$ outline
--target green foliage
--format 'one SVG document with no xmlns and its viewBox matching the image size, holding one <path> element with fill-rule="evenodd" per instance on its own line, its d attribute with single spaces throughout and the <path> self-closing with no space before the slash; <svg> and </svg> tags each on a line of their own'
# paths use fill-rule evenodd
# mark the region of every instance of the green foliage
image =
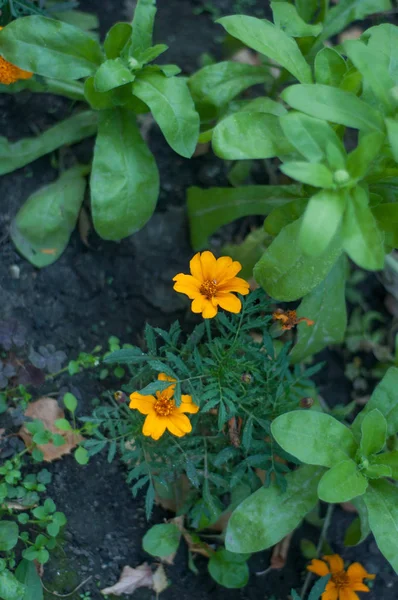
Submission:
<svg viewBox="0 0 398 600">
<path fill-rule="evenodd" d="M 181 534 L 177 526 L 173 523 L 165 524 L 154 525 L 145 535 L 143 539 L 143 548 L 147 553 L 160 558 L 169 556 L 176 552 L 180 542 Z"/>
<path fill-rule="evenodd" d="M 234 589 L 243 587 L 248 583 L 249 577 L 249 569 L 246 561 L 251 555 L 234 553 L 222 548 L 211 554 L 208 564 L 208 569 L 210 574 L 216 582 L 224 587 Z"/>
</svg>

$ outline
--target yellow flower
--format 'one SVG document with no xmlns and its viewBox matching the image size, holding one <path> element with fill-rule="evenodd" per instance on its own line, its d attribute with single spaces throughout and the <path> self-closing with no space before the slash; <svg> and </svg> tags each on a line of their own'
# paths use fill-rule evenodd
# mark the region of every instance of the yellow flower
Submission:
<svg viewBox="0 0 398 600">
<path fill-rule="evenodd" d="M 33 75 L 33 73 L 23 70 L 9 62 L 0 56 L 0 83 L 7 85 L 13 84 L 19 80 L 23 80 L 31 78 Z M 4 28 L 0 27 L 0 31 Z"/>
<path fill-rule="evenodd" d="M 175 291 L 186 294 L 192 301 L 191 310 L 195 313 L 202 313 L 203 318 L 207 319 L 215 317 L 219 307 L 233 313 L 239 313 L 241 309 L 241 301 L 233 292 L 245 295 L 249 293 L 249 284 L 243 279 L 235 276 L 242 268 L 240 263 L 227 256 L 217 259 L 209 250 L 194 256 L 190 262 L 191 275 L 179 273 L 173 278 Z"/>
<path fill-rule="evenodd" d="M 181 437 L 191 432 L 192 428 L 189 418 L 184 413 L 189 413 L 193 414 L 199 412 L 199 407 L 194 404 L 190 395 L 181 395 L 181 405 L 177 407 L 173 398 L 175 385 L 171 385 L 164 390 L 156 392 L 156 397 L 151 395 L 143 395 L 137 392 L 131 393 L 129 408 L 136 409 L 143 414 L 147 415 L 142 431 L 145 436 L 151 437 L 155 440 L 159 439 L 167 428 L 174 436 Z M 158 376 L 158 380 L 172 382 L 176 380 L 161 372 Z"/>
<path fill-rule="evenodd" d="M 358 595 L 354 592 L 360 591 L 369 592 L 369 587 L 363 583 L 363 579 L 374 579 L 375 575 L 368 573 L 360 563 L 356 562 L 350 565 L 346 572 L 344 569 L 344 564 L 343 560 L 338 554 L 325 556 L 324 555 L 323 560 L 313 559 L 311 563 L 306 569 L 320 576 L 331 574 L 331 577 L 322 596 L 322 600 L 360 600 Z"/>
</svg>

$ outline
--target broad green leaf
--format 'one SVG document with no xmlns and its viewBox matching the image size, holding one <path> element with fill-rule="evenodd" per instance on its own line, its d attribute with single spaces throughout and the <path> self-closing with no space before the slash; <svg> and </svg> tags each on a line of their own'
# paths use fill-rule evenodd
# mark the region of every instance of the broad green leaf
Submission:
<svg viewBox="0 0 398 600">
<path fill-rule="evenodd" d="M 84 93 L 86 101 L 87 101 L 92 109 L 97 110 L 104 110 L 108 108 L 112 108 L 114 105 L 113 95 L 112 91 L 107 92 L 103 93 L 97 91 L 95 87 L 94 81 L 94 77 L 90 77 L 86 79 L 84 86 Z"/>
<path fill-rule="evenodd" d="M 104 50 L 106 55 L 108 59 L 115 59 L 119 57 L 128 42 L 131 38 L 132 28 L 130 24 L 125 22 L 116 22 L 107 33 L 105 38 L 104 45 Z"/>
<path fill-rule="evenodd" d="M 94 80 L 94 84 L 96 91 L 103 93 L 131 82 L 136 78 L 119 57 L 115 59 L 108 59 L 100 66 L 95 75 Z"/>
<path fill-rule="evenodd" d="M 314 584 L 309 594 L 308 599 L 309 600 L 320 600 L 324 592 L 325 592 L 326 586 L 329 581 L 331 577 L 331 573 L 322 577 L 317 581 Z M 294 597 L 293 600 L 295 600 Z"/>
<path fill-rule="evenodd" d="M 161 524 L 155 525 L 148 530 L 144 536 L 142 542 L 144 551 L 152 555 L 160 558 L 169 556 L 177 551 L 180 541 L 181 533 L 177 526 L 173 523 L 169 523 L 167 524 Z"/>
<path fill-rule="evenodd" d="M 302 190 L 300 185 L 287 185 L 283 186 L 244 186 L 237 188 L 216 188 L 202 189 L 194 186 L 188 189 L 187 203 L 192 245 L 195 250 L 203 248 L 207 245 L 208 238 L 222 226 L 244 216 L 255 215 L 266 215 L 276 207 L 285 205 L 294 199 L 302 197 Z"/>
<path fill-rule="evenodd" d="M 312 76 L 310 67 L 303 56 L 296 42 L 278 27 L 266 20 L 262 20 L 248 16 L 237 15 L 220 18 L 217 22 L 221 24 L 231 36 L 240 40 L 247 46 L 263 54 L 277 62 L 293 75 L 302 83 L 312 83 Z"/>
<path fill-rule="evenodd" d="M 13 21 L 0 32 L 0 53 L 7 60 L 25 70 L 44 76 L 64 80 L 73 80 L 92 75 L 103 61 L 102 51 L 98 43 L 91 36 L 80 29 L 57 20 L 35 15 L 19 18 Z"/>
<path fill-rule="evenodd" d="M 286 475 L 287 490 L 283 492 L 274 482 L 267 488 L 263 487 L 243 501 L 233 513 L 228 524 L 225 543 L 227 549 L 232 552 L 254 552 L 261 551 L 274 545 L 298 526 L 307 513 L 313 509 L 317 502 L 317 485 L 325 469 L 305 465 Z"/>
<path fill-rule="evenodd" d="M 370 461 L 372 465 L 384 465 L 391 468 L 391 477 L 398 480 L 398 450 L 394 450 L 394 451 L 382 453 L 371 457 Z"/>
<path fill-rule="evenodd" d="M 361 424 L 361 433 L 360 450 L 365 457 L 368 457 L 381 451 L 385 446 L 387 435 L 387 421 L 381 412 L 377 409 L 374 409 L 366 414 Z"/>
<path fill-rule="evenodd" d="M 367 507 L 370 527 L 380 551 L 390 563 L 396 572 L 398 571 L 398 488 L 393 484 L 384 480 L 377 480 L 371 482 L 364 499 Z"/>
<path fill-rule="evenodd" d="M 307 22 L 310 22 L 318 8 L 319 4 L 319 0 L 295 0 L 295 4 L 298 12 L 302 19 Z"/>
<path fill-rule="evenodd" d="M 275 25 L 285 32 L 288 35 L 294 37 L 316 37 L 319 35 L 323 28 L 322 24 L 311 25 L 307 23 L 302 19 L 295 6 L 291 4 L 278 0 L 270 3 L 273 14 L 273 18 Z"/>
<path fill-rule="evenodd" d="M 285 227 L 274 240 L 255 267 L 254 276 L 256 280 L 272 298 L 282 301 L 294 301 L 306 295 L 324 279 L 342 252 L 341 242 L 338 236 L 333 239 L 324 254 L 318 257 L 307 257 L 300 250 L 298 241 L 302 222 L 302 218 Z"/>
<path fill-rule="evenodd" d="M 326 85 L 316 84 L 314 85 L 294 85 L 287 88 L 281 94 L 282 99 L 295 109 L 303 112 L 317 118 L 347 126 L 352 128 L 366 131 L 375 130 L 383 131 L 383 124 L 381 115 L 373 108 L 359 98 L 353 93 Z"/>
<path fill-rule="evenodd" d="M 309 318 L 314 321 L 314 325 L 308 326 L 305 322 L 298 325 L 298 339 L 290 354 L 291 361 L 296 363 L 318 352 L 328 345 L 343 342 L 347 321 L 347 315 L 345 295 L 345 288 L 347 269 L 345 256 L 341 256 L 323 281 L 314 289 L 304 297 L 297 311 L 297 316 Z"/>
<path fill-rule="evenodd" d="M 254 265 L 261 257 L 266 248 L 266 242 L 268 238 L 268 234 L 262 229 L 256 229 L 248 234 L 244 241 L 239 244 L 227 244 L 222 247 L 222 255 L 230 256 L 233 260 L 237 260 L 242 266 L 239 276 L 245 279 L 249 279 L 252 277 Z"/>
<path fill-rule="evenodd" d="M 16 578 L 9 570 L 6 569 L 0 572 L 0 596 L 1 600 L 25 600 L 25 594 L 26 590 L 25 586 L 21 583 Z"/>
<path fill-rule="evenodd" d="M 398 379 L 398 368 L 392 366 L 387 372 L 381 381 L 376 387 L 370 399 L 362 410 L 357 416 L 351 427 L 355 435 L 359 438 L 361 430 L 362 423 L 366 415 L 374 409 L 378 409 L 384 416 L 387 422 L 387 433 L 389 436 L 394 435 L 398 432 L 398 405 L 397 401 Z"/>
<path fill-rule="evenodd" d="M 77 463 L 83 466 L 89 463 L 89 456 L 88 452 L 84 447 L 80 446 L 75 450 L 74 455 L 75 459 Z"/>
<path fill-rule="evenodd" d="M 97 129 L 97 113 L 90 111 L 84 111 L 57 124 L 36 137 L 22 139 L 16 142 L 10 143 L 5 137 L 0 137 L 0 175 L 6 174 L 26 165 L 40 157 L 51 152 L 64 145 L 68 145 L 76 143 L 87 137 L 94 135 Z"/>
<path fill-rule="evenodd" d="M 224 106 L 244 90 L 253 85 L 266 82 L 270 77 L 268 68 L 263 66 L 254 66 L 237 62 L 229 61 L 225 61 L 206 66 L 201 69 L 191 76 L 188 83 L 193 99 L 198 106 L 203 105 L 210 105 L 219 108 Z"/>
<path fill-rule="evenodd" d="M 344 58 L 333 48 L 325 47 L 317 53 L 315 57 L 314 67 L 315 79 L 316 83 L 331 86 L 338 87 L 347 71 L 347 66 Z"/>
<path fill-rule="evenodd" d="M 357 510 L 358 514 L 358 518 L 354 520 L 347 530 L 343 545 L 350 546 L 356 546 L 365 540 L 370 533 L 367 508 L 363 496 L 359 496 L 352 499 L 351 502 Z"/>
<path fill-rule="evenodd" d="M 140 54 L 140 63 L 145 64 L 151 62 L 163 53 L 168 50 L 168 46 L 164 44 L 158 44 L 148 48 Z M 181 72 L 180 68 L 175 65 L 157 65 L 163 71 L 166 76 L 169 76 L 177 74 Z M 175 73 L 170 71 L 175 70 Z"/>
<path fill-rule="evenodd" d="M 222 158 L 235 160 L 269 158 L 282 155 L 291 152 L 292 148 L 284 136 L 278 118 L 274 115 L 257 112 L 238 112 L 227 117 L 218 123 L 213 132 L 212 141 L 213 149 L 216 155 Z"/>
<path fill-rule="evenodd" d="M 183 156 L 189 158 L 195 150 L 199 135 L 199 116 L 196 112 L 185 78 L 169 77 L 155 71 L 146 71 L 138 76 L 133 86 L 133 93 L 149 107 L 170 146 L 178 153 Z"/>
<path fill-rule="evenodd" d="M 357 147 L 348 155 L 347 164 L 347 169 L 353 179 L 354 178 L 360 179 L 364 178 L 372 165 L 373 161 L 378 158 L 380 150 L 385 140 L 385 134 L 375 131 L 360 136 Z"/>
<path fill-rule="evenodd" d="M 397 26 L 389 23 L 384 23 L 384 24 L 372 27 L 368 29 L 364 33 L 363 37 L 369 39 L 368 44 L 369 49 L 384 63 L 384 67 L 387 68 L 390 75 L 397 86 L 398 82 L 398 30 Z"/>
<path fill-rule="evenodd" d="M 302 224 L 299 237 L 299 242 L 301 250 L 308 256 L 320 256 L 325 252 L 339 228 L 342 221 L 347 202 L 347 193 L 343 190 L 321 190 L 309 200 L 302 220 Z"/>
<path fill-rule="evenodd" d="M 51 14 L 52 18 L 55 18 L 74 26 L 78 27 L 83 30 L 88 32 L 92 31 L 99 29 L 99 19 L 97 15 L 90 13 L 74 9 L 70 10 L 65 10 L 55 11 L 51 10 Z M 92 33 L 93 37 L 97 34 Z"/>
<path fill-rule="evenodd" d="M 358 186 L 351 191 L 343 221 L 342 236 L 343 234 L 343 245 L 344 249 L 352 260 L 359 266 L 365 269 L 374 270 L 380 270 L 383 268 L 385 255 L 384 246 L 384 237 L 382 233 L 379 229 L 376 221 L 369 207 L 367 192 L 362 188 Z"/>
<path fill-rule="evenodd" d="M 345 161 L 345 152 L 344 147 L 337 135 L 330 125 L 325 121 L 311 117 L 302 113 L 292 111 L 281 117 L 280 122 L 283 132 L 288 140 L 304 158 L 311 162 L 317 163 L 326 161 L 328 154 L 328 148 L 331 144 L 340 156 L 340 163 L 337 168 L 343 168 Z M 330 165 L 332 169 L 335 165 Z"/>
<path fill-rule="evenodd" d="M 278 207 L 274 208 L 266 218 L 264 222 L 264 228 L 266 232 L 275 237 L 279 234 L 284 227 L 302 216 L 309 200 L 305 198 L 300 198 Z"/>
<path fill-rule="evenodd" d="M 319 483 L 318 488 L 318 496 L 322 501 L 330 503 L 336 503 L 347 502 L 356 497 L 361 496 L 365 493 L 368 486 L 368 481 L 360 472 L 356 463 L 352 460 L 344 460 L 336 464 L 324 474 Z"/>
<path fill-rule="evenodd" d="M 271 432 L 277 442 L 284 450 L 304 463 L 331 467 L 340 462 L 354 457 L 357 447 L 353 434 L 344 424 L 327 414 L 316 411 L 302 410 L 296 410 L 277 417 L 271 424 Z"/>
<path fill-rule="evenodd" d="M 275 101 L 270 98 L 266 97 L 258 97 L 254 99 L 247 101 L 243 101 L 238 111 L 245 112 L 262 112 L 270 114 L 277 116 L 282 116 L 288 113 L 283 104 Z"/>
<path fill-rule="evenodd" d="M 325 165 L 318 163 L 311 163 L 296 161 L 294 162 L 286 162 L 280 166 L 280 170 L 286 175 L 291 178 L 314 187 L 331 188 L 335 186 L 333 174 Z"/>
<path fill-rule="evenodd" d="M 91 176 L 91 206 L 94 226 L 98 234 L 104 239 L 117 240 L 130 235 L 142 228 L 152 215 L 156 205 L 159 189 L 159 177 L 155 160 L 143 140 L 131 112 L 121 108 L 102 112 L 100 115 L 99 128 L 94 153 L 94 157 Z"/>
<path fill-rule="evenodd" d="M 391 91 L 394 86 L 394 82 L 388 71 L 387 65 L 383 64 L 383 58 L 370 47 L 358 40 L 348 40 L 343 45 L 345 53 L 363 77 L 364 82 L 369 86 L 376 97 L 384 106 L 389 113 L 394 110 L 394 106 Z"/>
<path fill-rule="evenodd" d="M 34 562 L 23 559 L 19 564 L 15 572 L 15 575 L 19 582 L 25 586 L 25 592 L 23 596 L 23 600 L 43 600 L 43 587 Z"/>
<path fill-rule="evenodd" d="M 139 60 L 139 55 L 153 45 L 152 44 L 152 39 L 156 10 L 156 0 L 138 0 L 135 9 L 132 25 L 131 48 L 131 52 L 134 57 Z"/>
<path fill-rule="evenodd" d="M 371 464 L 364 468 L 364 473 L 368 479 L 378 479 L 388 477 L 388 478 L 392 477 L 392 471 L 391 467 L 386 465 L 381 465 Z"/>
<path fill-rule="evenodd" d="M 58 180 L 42 188 L 30 196 L 17 214 L 11 225 L 10 231 L 12 239 L 20 253 L 35 266 L 40 268 L 50 265 L 58 259 L 68 245 L 70 236 L 75 227 L 84 197 L 86 186 L 86 180 L 82 175 L 81 167 L 75 167 L 61 174 Z"/>
<path fill-rule="evenodd" d="M 324 22 L 324 26 L 323 31 L 320 36 L 319 42 L 327 40 L 347 27 L 353 21 L 363 19 L 369 15 L 391 9 L 391 0 L 345 0 L 330 9 Z"/>
<path fill-rule="evenodd" d="M 220 548 L 215 552 L 211 554 L 208 564 L 208 570 L 213 579 L 220 585 L 228 589 L 242 588 L 248 583 L 249 577 L 249 569 L 246 560 L 251 556 L 246 554 L 247 555 L 238 554 L 234 552 L 230 552 L 224 548 Z"/>
<path fill-rule="evenodd" d="M 14 521 L 2 520 L 0 523 L 0 552 L 6 552 L 14 548 L 18 541 L 19 530 L 17 525 Z"/>
<path fill-rule="evenodd" d="M 398 162 L 398 121 L 394 119 L 389 118 L 385 120 L 387 129 L 388 136 L 392 151 L 395 161 Z"/>
<path fill-rule="evenodd" d="M 71 393 L 67 392 L 64 396 L 63 399 L 64 405 L 70 412 L 74 413 L 76 410 L 78 403 L 77 398 Z"/>
</svg>

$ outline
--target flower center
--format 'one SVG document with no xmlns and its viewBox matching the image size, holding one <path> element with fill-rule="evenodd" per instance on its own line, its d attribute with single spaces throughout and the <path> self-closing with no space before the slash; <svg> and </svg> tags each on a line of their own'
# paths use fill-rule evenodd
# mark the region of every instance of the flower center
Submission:
<svg viewBox="0 0 398 600">
<path fill-rule="evenodd" d="M 348 576 L 344 570 L 338 572 L 333 574 L 331 578 L 334 583 L 338 589 L 343 589 L 349 587 L 350 583 L 349 577 Z"/>
<path fill-rule="evenodd" d="M 217 291 L 217 284 L 215 280 L 211 281 L 212 280 L 207 280 L 202 283 L 202 284 L 200 288 L 200 293 L 206 297 L 209 300 L 215 296 Z"/>
<path fill-rule="evenodd" d="M 158 416 L 166 417 L 172 414 L 174 410 L 175 406 L 174 401 L 169 399 L 165 397 L 160 393 L 158 393 L 157 398 L 154 404 L 154 409 Z"/>
</svg>

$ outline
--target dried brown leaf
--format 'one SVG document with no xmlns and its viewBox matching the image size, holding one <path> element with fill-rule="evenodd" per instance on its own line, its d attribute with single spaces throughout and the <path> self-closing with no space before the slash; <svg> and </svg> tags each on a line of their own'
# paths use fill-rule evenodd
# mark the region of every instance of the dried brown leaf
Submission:
<svg viewBox="0 0 398 600">
<path fill-rule="evenodd" d="M 281 569 L 285 566 L 292 537 L 293 536 L 293 532 L 283 538 L 279 543 L 274 546 L 271 558 L 270 565 L 272 569 Z"/>
<path fill-rule="evenodd" d="M 82 206 L 79 216 L 78 223 L 78 229 L 80 237 L 83 243 L 89 248 L 91 248 L 88 239 L 89 234 L 92 228 L 92 224 L 88 212 L 84 206 Z"/>
<path fill-rule="evenodd" d="M 133 569 L 127 565 L 123 569 L 119 581 L 114 585 L 101 590 L 101 593 L 105 595 L 112 594 L 119 596 L 123 594 L 132 594 L 137 589 L 141 587 L 154 588 L 154 577 L 150 566 L 146 562 Z"/>
<path fill-rule="evenodd" d="M 65 418 L 65 414 L 54 398 L 44 397 L 30 404 L 29 404 L 24 414 L 31 419 L 37 419 L 42 421 L 46 429 L 55 434 L 59 434 L 63 436 L 66 442 L 61 446 L 56 446 L 51 443 L 37 447 L 44 453 L 43 461 L 51 462 L 71 452 L 84 438 L 82 436 L 71 431 L 60 431 L 54 424 L 57 419 Z M 27 430 L 25 426 L 22 426 L 18 433 L 25 443 L 28 450 L 32 443 L 32 434 Z"/>
<path fill-rule="evenodd" d="M 155 572 L 153 574 L 153 589 L 158 596 L 163 591 L 169 586 L 167 578 L 163 565 L 159 565 Z"/>
</svg>

